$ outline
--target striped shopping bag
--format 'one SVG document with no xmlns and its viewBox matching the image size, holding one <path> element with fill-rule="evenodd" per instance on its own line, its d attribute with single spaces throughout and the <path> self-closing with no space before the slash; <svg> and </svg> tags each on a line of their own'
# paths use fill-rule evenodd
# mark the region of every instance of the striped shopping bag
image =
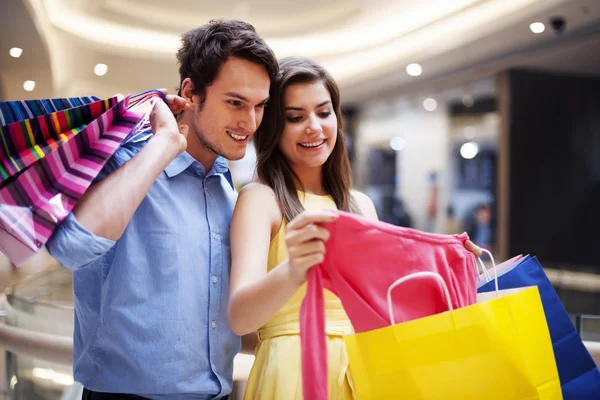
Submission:
<svg viewBox="0 0 600 400">
<path fill-rule="evenodd" d="M 42 129 L 36 130 L 37 136 L 32 133 L 33 141 L 24 144 L 18 140 L 17 130 L 3 130 L 3 138 L 13 140 L 13 148 L 18 141 L 21 151 L 16 158 L 3 159 L 6 165 L 14 167 L 11 181 L 4 180 L 4 186 L 0 188 L 0 250 L 16 265 L 20 265 L 39 250 L 47 241 L 57 225 L 70 213 L 74 206 L 91 184 L 108 160 L 127 137 L 134 137 L 144 118 L 143 114 L 128 110 L 129 96 L 120 102 L 115 98 L 102 100 L 51 114 L 51 120 L 59 122 L 51 127 L 58 139 Z M 24 157 L 23 151 L 38 151 L 35 146 L 39 147 L 43 155 Z M 44 115 L 42 125 L 48 127 L 48 121 Z M 49 140 L 43 141 L 45 131 Z M 36 142 L 32 147 L 26 145 Z"/>
<path fill-rule="evenodd" d="M 13 101 L 0 104 L 0 120 L 8 123 L 0 125 L 0 189 L 10 182 L 30 166 L 40 160 L 76 135 L 90 123 L 117 104 L 117 97 L 101 100 L 96 100 L 92 97 L 80 98 L 44 100 Z"/>
<path fill-rule="evenodd" d="M 101 100 L 93 95 L 88 97 L 58 98 L 49 99 L 27 100 L 20 100 L 0 102 L 0 125 L 4 126 L 14 122 L 18 122 L 44 115 L 50 114 L 67 109 L 73 108 L 92 103 Z"/>
<path fill-rule="evenodd" d="M 104 113 L 119 101 L 116 97 L 101 100 L 95 97 L 83 97 L 0 102 L 0 189 L 28 167 L 39 160 L 75 135 L 88 124 Z M 149 90 L 132 96 L 126 108 L 144 114 L 144 118 L 139 129 L 123 141 L 124 143 L 151 135 L 149 116 L 151 108 L 151 99 L 158 98 L 166 102 L 166 96 L 159 90 Z"/>
</svg>

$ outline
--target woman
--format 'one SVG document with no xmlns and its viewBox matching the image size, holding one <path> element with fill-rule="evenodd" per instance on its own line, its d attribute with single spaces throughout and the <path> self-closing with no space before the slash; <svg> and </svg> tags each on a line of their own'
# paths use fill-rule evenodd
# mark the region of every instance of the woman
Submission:
<svg viewBox="0 0 600 400">
<path fill-rule="evenodd" d="M 378 219 L 372 201 L 362 193 L 353 190 L 349 160 L 345 143 L 338 87 L 328 72 L 310 60 L 295 58 L 281 60 L 279 78 L 272 84 L 270 105 L 255 139 L 258 160 L 257 171 L 260 182 L 249 184 L 240 191 L 231 226 L 232 265 L 229 310 L 229 322 L 234 332 L 241 336 L 258 330 L 259 343 L 255 351 L 256 359 L 247 384 L 245 399 L 302 399 L 301 352 L 299 330 L 299 309 L 306 290 L 305 285 L 307 271 L 322 261 L 328 232 L 317 224 L 336 218 L 328 210 L 337 209 L 361 214 L 367 218 Z M 329 399 L 353 399 L 352 380 L 348 373 L 348 360 L 342 336 L 352 332 L 352 327 L 339 299 L 327 290 L 326 295 L 326 331 L 328 339 Z"/>
</svg>

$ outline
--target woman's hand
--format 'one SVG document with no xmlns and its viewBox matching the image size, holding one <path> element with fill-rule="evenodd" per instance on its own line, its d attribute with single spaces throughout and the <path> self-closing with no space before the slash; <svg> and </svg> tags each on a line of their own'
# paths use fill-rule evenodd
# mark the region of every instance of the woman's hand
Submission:
<svg viewBox="0 0 600 400">
<path fill-rule="evenodd" d="M 471 240 L 467 240 L 465 243 L 465 247 L 468 251 L 472 252 L 475 256 L 477 258 L 481 257 L 482 253 L 482 251 L 480 247 L 474 244 Z"/>
<path fill-rule="evenodd" d="M 325 254 L 325 242 L 329 239 L 330 233 L 325 229 L 317 224 L 321 223 L 334 221 L 337 217 L 333 212 L 324 210 L 322 211 L 304 211 L 287 224 L 285 240 L 288 252 L 288 265 L 291 278 L 299 283 L 306 281 L 308 270 L 319 263 L 323 262 Z"/>
</svg>

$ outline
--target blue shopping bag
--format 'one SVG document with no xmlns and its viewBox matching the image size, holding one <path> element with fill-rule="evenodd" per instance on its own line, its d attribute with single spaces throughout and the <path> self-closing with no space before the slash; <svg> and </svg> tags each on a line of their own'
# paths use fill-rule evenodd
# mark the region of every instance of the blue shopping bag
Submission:
<svg viewBox="0 0 600 400">
<path fill-rule="evenodd" d="M 498 285 L 500 290 L 533 286 L 538 286 L 552 342 L 564 400 L 600 400 L 600 371 L 595 364 L 577 332 L 558 296 L 536 257 L 530 257 L 529 255 L 517 261 L 513 265 L 502 270 L 498 275 Z M 483 283 L 478 289 L 479 293 L 495 290 L 494 281 Z"/>
</svg>

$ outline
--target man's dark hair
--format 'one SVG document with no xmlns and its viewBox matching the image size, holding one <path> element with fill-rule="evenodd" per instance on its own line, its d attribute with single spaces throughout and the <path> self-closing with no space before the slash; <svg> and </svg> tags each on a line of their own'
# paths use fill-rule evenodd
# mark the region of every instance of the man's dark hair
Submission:
<svg viewBox="0 0 600 400">
<path fill-rule="evenodd" d="M 277 60 L 273 52 L 259 35 L 251 24 L 236 20 L 213 20 L 206 24 L 182 34 L 182 45 L 176 54 L 179 65 L 180 81 L 179 95 L 180 94 L 182 81 L 189 77 L 194 85 L 194 94 L 201 96 L 199 101 L 204 102 L 206 87 L 212 84 L 226 60 L 232 56 L 238 57 L 260 65 L 264 65 L 272 80 L 277 74 L 279 69 Z"/>
</svg>

